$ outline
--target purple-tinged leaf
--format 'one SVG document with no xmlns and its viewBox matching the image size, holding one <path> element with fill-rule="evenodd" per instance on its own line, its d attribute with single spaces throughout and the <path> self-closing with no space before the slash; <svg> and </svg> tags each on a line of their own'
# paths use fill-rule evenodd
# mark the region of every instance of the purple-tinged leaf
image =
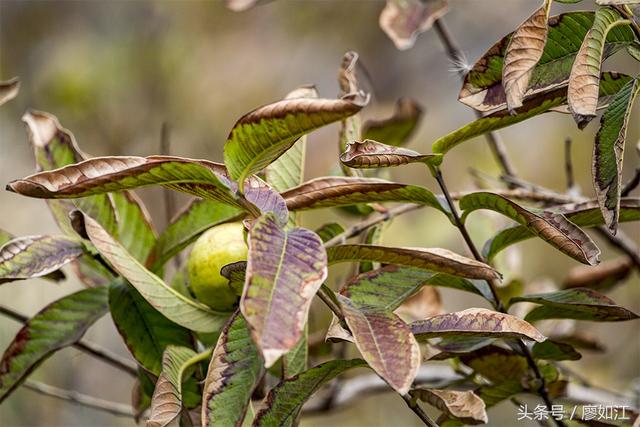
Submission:
<svg viewBox="0 0 640 427">
<path fill-rule="evenodd" d="M 58 270 L 65 265 L 81 256 L 84 252 L 83 244 L 77 239 L 62 235 L 42 235 L 21 237 L 9 241 L 0 247 L 0 284 L 13 281 L 45 276 Z"/>
<path fill-rule="evenodd" d="M 400 98 L 396 103 L 394 112 L 392 116 L 386 119 L 378 120 L 369 120 L 364 123 L 361 133 L 361 138 L 374 140 L 386 144 L 394 146 L 401 146 L 405 145 L 414 132 L 421 120 L 423 113 L 422 107 L 414 100 L 409 98 Z"/>
<path fill-rule="evenodd" d="M 502 214 L 512 219 L 528 229 L 528 231 L 536 235 L 565 254 L 585 264 L 594 265 L 599 263 L 600 250 L 586 233 L 560 213 L 539 209 L 525 208 L 497 194 L 485 192 L 477 192 L 463 197 L 460 201 L 460 207 L 463 211 L 463 221 L 469 213 L 479 209 L 488 209 Z"/>
<path fill-rule="evenodd" d="M 0 82 L 0 106 L 7 102 L 15 98 L 18 94 L 20 87 L 19 78 L 15 77 L 9 80 Z"/>
<path fill-rule="evenodd" d="M 320 239 L 314 232 L 301 228 L 284 230 L 271 213 L 256 219 L 249 233 L 249 252 L 245 285 L 240 305 L 243 314 L 250 327 L 252 336 L 264 359 L 266 368 L 272 366 L 279 357 L 294 347 L 301 338 L 312 299 L 327 275 L 327 258 Z"/>
<path fill-rule="evenodd" d="M 521 302 L 532 302 L 541 305 L 528 313 L 524 319 L 531 322 L 544 319 L 572 319 L 598 321 L 623 321 L 637 319 L 638 315 L 618 305 L 608 297 L 588 288 L 575 288 L 549 293 L 528 295 L 511 298 L 510 304 Z"/>
<path fill-rule="evenodd" d="M 488 418 L 484 401 L 477 395 L 471 391 L 441 390 L 437 389 L 415 388 L 410 391 L 411 396 L 430 404 L 449 416 L 459 420 L 466 424 L 474 425 L 479 424 L 487 424 Z"/>
<path fill-rule="evenodd" d="M 467 278 L 492 280 L 501 278 L 499 273 L 491 267 L 483 263 L 467 258 L 445 249 L 437 248 L 404 248 L 367 245 L 352 244 L 335 246 L 327 249 L 327 253 L 329 264 L 354 261 L 371 261 L 417 268 L 439 273 L 443 273 Z"/>
<path fill-rule="evenodd" d="M 447 0 L 388 0 L 379 18 L 379 25 L 399 50 L 405 50 L 411 48 L 414 44 L 418 35 L 430 28 L 435 20 L 443 16 L 448 10 Z"/>
<path fill-rule="evenodd" d="M 223 329 L 217 343 L 210 362 L 204 388 L 202 406 L 202 426 L 241 426 L 248 408 L 253 393 L 264 373 L 263 364 L 257 349 L 253 342 L 246 321 L 237 311 L 229 320 Z"/>
<path fill-rule="evenodd" d="M 351 360 L 333 360 L 316 366 L 294 377 L 283 380 L 271 390 L 265 399 L 263 408 L 256 414 L 253 427 L 266 427 L 277 426 L 286 427 L 293 426 L 298 415 L 304 403 L 323 385 L 339 375 L 352 368 L 368 366 L 361 358 Z"/>
<path fill-rule="evenodd" d="M 472 308 L 462 311 L 433 316 L 427 319 L 411 323 L 411 330 L 418 339 L 423 339 L 436 337 L 465 336 L 496 338 L 513 338 L 528 339 L 541 342 L 547 339 L 537 329 L 528 323 L 514 316 L 486 309 L 476 308 Z"/>
<path fill-rule="evenodd" d="M 387 310 L 353 303 L 349 298 L 338 295 L 343 314 L 357 348 L 372 369 L 391 386 L 394 390 L 403 395 L 407 393 L 418 371 L 421 359 L 419 345 L 412 334 L 409 326 L 401 320 L 398 316 Z"/>
<path fill-rule="evenodd" d="M 108 311 L 107 302 L 107 287 L 102 287 L 85 289 L 62 298 L 48 305 L 27 322 L 25 326 L 19 331 L 4 353 L 0 362 L 0 403 L 30 375 L 33 370 L 56 351 L 74 344 L 79 341 L 89 327 Z"/>
<path fill-rule="evenodd" d="M 227 318 L 228 313 L 215 312 L 203 304 L 190 299 L 181 294 L 169 286 L 132 257 L 129 253 L 92 218 L 82 215 L 85 230 L 87 235 L 98 251 L 103 256 L 109 261 L 115 270 L 131 283 L 145 300 L 166 317 L 177 324 L 189 329 L 201 332 L 216 332 Z"/>
<path fill-rule="evenodd" d="M 379 168 L 400 166 L 411 163 L 415 163 L 436 164 L 441 162 L 442 155 L 431 154 L 427 155 L 423 155 L 410 149 L 383 144 L 374 140 L 367 139 L 363 141 L 353 141 L 348 143 L 345 150 L 340 156 L 340 160 L 343 164 L 352 168 Z"/>
</svg>

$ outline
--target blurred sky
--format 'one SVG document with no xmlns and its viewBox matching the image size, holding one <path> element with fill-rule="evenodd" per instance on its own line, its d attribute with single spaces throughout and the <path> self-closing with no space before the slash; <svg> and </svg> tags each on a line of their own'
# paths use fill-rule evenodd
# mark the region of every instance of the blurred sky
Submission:
<svg viewBox="0 0 640 427">
<path fill-rule="evenodd" d="M 150 155 L 158 152 L 161 123 L 166 121 L 171 127 L 172 154 L 222 161 L 222 145 L 235 120 L 254 107 L 279 99 L 300 84 L 314 83 L 325 98 L 337 95 L 336 71 L 344 51 L 357 50 L 370 75 L 374 97 L 363 118 L 388 116 L 397 97 L 412 96 L 426 108 L 425 118 L 409 147 L 427 153 L 433 140 L 474 119 L 471 111 L 456 100 L 461 85 L 434 32 L 423 33 L 412 50 L 398 51 L 378 26 L 378 16 L 384 5 L 383 1 L 279 0 L 242 13 L 229 12 L 221 1 L 0 1 L 0 80 L 19 75 L 22 85 L 19 97 L 0 109 L 0 183 L 33 173 L 33 158 L 20 117 L 29 108 L 51 112 L 74 134 L 82 148 L 93 155 Z M 563 140 L 571 136 L 577 181 L 585 194 L 592 194 L 590 161 L 597 120 L 583 131 L 578 131 L 570 116 L 549 113 L 500 132 L 521 176 L 564 191 Z M 453 0 L 446 21 L 471 62 L 527 17 L 539 3 L 528 0 Z M 610 353 L 587 357 L 573 365 L 598 383 L 624 392 L 640 374 L 638 324 L 579 324 L 585 328 L 606 340 Z M 132 382 L 76 350 L 67 349 L 52 357 L 33 375 L 37 380 L 127 403 Z M 19 390 L 0 407 L 0 426 L 130 425 L 130 422 Z M 437 215 L 421 210 L 393 222 L 385 243 L 407 246 L 445 247 L 465 253 L 462 239 Z M 531 240 L 510 251 L 512 259 L 519 259 L 509 274 L 531 281 L 548 278 L 559 282 L 576 263 L 540 242 Z M 56 230 L 43 202 L 0 191 L 0 227 L 19 235 L 51 233 Z M 338 425 L 419 425 L 395 395 L 364 399 L 362 404 L 330 417 Z M 49 302 L 80 287 L 73 279 L 60 285 L 34 280 L 0 286 L 0 303 L 30 315 Z M 499 173 L 482 137 L 451 151 L 443 168 L 452 190 L 470 189 L 473 183 L 467 172 L 471 166 L 493 175 Z M 336 144 L 337 128 L 332 126 L 311 135 L 307 160 L 307 178 L 327 174 L 337 160 Z M 108 316 L 88 332 L 88 338 L 126 355 Z M 476 214 L 470 221 L 471 232 L 480 244 L 504 224 L 491 215 Z M 630 282 L 610 294 L 616 301 L 640 313 L 637 273 Z M 630 121 L 625 166 L 625 179 L 640 162 L 633 147 L 640 137 L 638 114 Z M 414 165 L 391 172 L 394 179 L 436 187 L 420 166 Z M 453 291 L 443 293 L 447 310 L 463 309 L 483 302 Z M 159 190 L 143 190 L 142 194 L 159 226 L 165 221 Z M 638 65 L 617 54 L 604 67 L 632 74 L 640 72 Z M 5 348 L 17 330 L 17 324 L 0 318 L 0 347 Z M 507 405 L 494 412 L 491 425 L 509 425 L 514 409 Z M 304 216 L 309 227 L 340 217 L 325 211 Z M 554 5 L 554 12 L 593 6 L 593 0 L 586 0 L 579 6 Z M 638 241 L 638 225 L 621 227 Z M 308 426 L 324 425 L 325 421 L 316 417 L 301 423 Z M 617 256 L 603 244 L 605 260 Z"/>
</svg>

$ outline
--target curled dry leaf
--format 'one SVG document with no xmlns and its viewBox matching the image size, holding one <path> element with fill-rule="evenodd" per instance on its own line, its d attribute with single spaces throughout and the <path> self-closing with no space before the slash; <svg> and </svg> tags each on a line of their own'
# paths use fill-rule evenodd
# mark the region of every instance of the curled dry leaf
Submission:
<svg viewBox="0 0 640 427">
<path fill-rule="evenodd" d="M 414 388 L 410 392 L 412 396 L 420 400 L 428 403 L 447 414 L 467 424 L 483 424 L 488 422 L 488 418 L 483 400 L 471 391 L 440 390 L 438 389 Z"/>
<path fill-rule="evenodd" d="M 415 100 L 408 98 L 401 98 L 396 102 L 394 112 L 392 116 L 386 119 L 378 120 L 368 120 L 362 125 L 361 135 L 362 139 L 369 139 L 393 146 L 401 146 L 405 144 L 412 135 L 419 124 L 423 114 L 423 109 Z"/>
<path fill-rule="evenodd" d="M 356 304 L 344 296 L 338 295 L 343 314 L 353 337 L 353 341 L 360 352 L 371 368 L 395 390 L 402 395 L 407 393 L 418 371 L 421 359 L 419 346 L 411 332 L 410 327 L 396 315 L 383 309 L 377 309 L 373 307 Z"/>
<path fill-rule="evenodd" d="M 406 248 L 351 244 L 349 245 L 339 245 L 327 249 L 327 255 L 329 264 L 354 261 L 370 261 L 418 268 L 451 275 L 475 279 L 483 279 L 487 280 L 500 279 L 500 273 L 484 263 L 464 257 L 448 250 L 439 248 Z"/>
<path fill-rule="evenodd" d="M 600 76 L 600 72 L 606 38 L 609 31 L 616 26 L 628 22 L 621 18 L 619 12 L 612 8 L 601 8 L 596 12 L 593 24 L 584 39 L 572 67 L 568 85 L 567 94 L 569 108 L 578 126 L 582 129 L 595 117 L 598 104 Z"/>
<path fill-rule="evenodd" d="M 522 101 L 527 90 L 534 68 L 542 56 L 548 33 L 548 18 L 552 0 L 544 0 L 543 5 L 537 10 L 523 23 L 519 26 L 513 34 L 506 51 L 502 73 L 502 82 L 506 96 L 508 109 L 512 112 L 517 108 L 522 106 Z"/>
<path fill-rule="evenodd" d="M 228 9 L 235 12 L 242 12 L 252 8 L 258 5 L 267 3 L 274 0 L 225 0 L 225 3 Z"/>
<path fill-rule="evenodd" d="M 600 128 L 596 136 L 593 154 L 592 171 L 597 198 L 606 224 L 611 232 L 615 235 L 617 229 L 620 210 L 620 202 L 622 186 L 622 172 L 624 148 L 628 123 L 634 101 L 640 89 L 640 79 L 636 78 L 625 85 L 616 95 L 602 117 Z"/>
<path fill-rule="evenodd" d="M 202 408 L 202 426 L 242 426 L 253 393 L 264 373 L 263 364 L 256 347 L 251 338 L 247 323 L 237 311 L 229 320 L 222 331 L 212 355 L 203 389 Z"/>
<path fill-rule="evenodd" d="M 1 105 L 15 98 L 18 94 L 20 87 L 19 78 L 15 77 L 7 81 L 0 82 L 0 105 Z"/>
<path fill-rule="evenodd" d="M 569 288 L 584 287 L 602 291 L 610 289 L 617 284 L 625 280 L 630 274 L 634 265 L 632 260 L 626 256 L 612 260 L 606 261 L 595 267 L 579 266 L 570 270 L 563 284 L 563 288 Z"/>
<path fill-rule="evenodd" d="M 257 219 L 250 230 L 248 239 L 249 251 L 244 289 L 240 305 L 243 314 L 250 327 L 252 336 L 264 359 L 266 367 L 270 367 L 285 353 L 294 348 L 302 336 L 311 302 L 313 297 L 327 276 L 327 258 L 320 239 L 314 232 L 301 228 L 296 228 L 285 230 L 275 220 L 273 214 L 268 214 Z"/>
<path fill-rule="evenodd" d="M 0 247 L 0 284 L 11 281 L 45 276 L 58 270 L 65 265 L 81 256 L 84 252 L 83 244 L 78 239 L 62 235 L 29 236 L 16 238 L 7 242 Z"/>
<path fill-rule="evenodd" d="M 414 322 L 411 325 L 412 332 L 419 339 L 425 339 L 434 337 L 463 336 L 467 335 L 479 337 L 500 338 L 522 338 L 542 342 L 547 338 L 527 322 L 514 316 L 480 308 L 471 308 L 463 311 L 433 316 L 427 319 Z"/>
<path fill-rule="evenodd" d="M 442 156 L 433 154 L 424 155 L 409 149 L 388 145 L 372 140 L 368 140 L 360 141 L 353 141 L 347 144 L 346 149 L 340 156 L 340 160 L 343 164 L 352 168 L 379 168 L 399 166 L 418 162 L 427 164 L 434 163 L 438 164 Z"/>
<path fill-rule="evenodd" d="M 379 25 L 394 43 L 397 48 L 401 50 L 406 50 L 413 46 L 418 35 L 430 28 L 435 20 L 443 16 L 448 10 L 447 0 L 388 0 L 379 18 Z"/>
<path fill-rule="evenodd" d="M 585 264 L 594 265 L 599 263 L 600 251 L 588 235 L 577 226 L 571 222 L 563 214 L 550 211 L 527 209 L 497 194 L 486 192 L 477 192 L 463 197 L 460 201 L 460 206 L 464 211 L 463 218 L 475 210 L 482 209 L 489 209 L 504 215 L 526 227 L 528 231 L 536 235 L 565 254 Z"/>
</svg>

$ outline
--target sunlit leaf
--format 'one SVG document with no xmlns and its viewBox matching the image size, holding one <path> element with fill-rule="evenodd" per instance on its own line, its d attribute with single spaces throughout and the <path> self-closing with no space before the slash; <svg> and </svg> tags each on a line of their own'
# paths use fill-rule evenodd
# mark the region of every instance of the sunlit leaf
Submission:
<svg viewBox="0 0 640 427">
<path fill-rule="evenodd" d="M 189 365 L 187 362 L 197 354 L 191 349 L 186 347 L 170 346 L 165 349 L 162 359 L 162 371 L 157 380 L 151 402 L 151 407 L 147 427 L 158 427 L 173 426 L 178 427 L 179 423 L 179 416 L 182 409 L 182 380 L 184 372 Z"/>
<path fill-rule="evenodd" d="M 594 18 L 594 12 L 582 12 L 566 13 L 552 17 L 548 21 L 549 28 L 545 47 L 542 56 L 533 70 L 524 99 L 548 91 L 567 84 L 573 63 L 582 41 L 593 24 Z M 475 63 L 473 67 L 465 76 L 464 83 L 458 99 L 465 104 L 480 111 L 489 111 L 506 106 L 506 98 L 502 82 L 502 72 L 504 65 L 504 57 L 512 36 L 510 33 L 495 44 Z M 634 35 L 629 27 L 618 27 L 610 31 L 606 40 L 606 46 L 603 59 L 612 55 L 624 47 L 633 43 Z"/>
<path fill-rule="evenodd" d="M 203 232 L 216 225 L 233 220 L 240 217 L 243 212 L 238 208 L 216 201 L 201 199 L 193 199 L 185 208 L 172 219 L 170 223 L 159 236 L 154 251 L 155 258 L 153 264 L 152 270 L 156 271 L 160 268 L 171 258 L 197 239 Z"/>
<path fill-rule="evenodd" d="M 485 408 L 485 404 L 480 397 L 470 391 L 441 390 L 437 389 L 416 388 L 411 390 L 411 395 L 422 401 L 429 403 L 446 414 L 462 421 L 466 424 L 483 424 L 488 422 L 488 417 Z"/>
<path fill-rule="evenodd" d="M 229 320 L 222 331 L 217 343 L 210 362 L 204 386 L 202 409 L 202 426 L 241 426 L 249 405 L 252 394 L 263 375 L 263 363 L 256 347 L 251 338 L 247 323 L 237 311 Z"/>
<path fill-rule="evenodd" d="M 430 28 L 435 20 L 443 16 L 448 10 L 447 0 L 388 0 L 379 18 L 379 24 L 382 29 L 394 43 L 397 48 L 401 50 L 405 50 L 411 48 L 414 44 L 418 35 Z"/>
<path fill-rule="evenodd" d="M 228 317 L 228 313 L 221 313 L 213 311 L 203 304 L 189 299 L 164 283 L 160 278 L 149 271 L 137 261 L 94 220 L 84 215 L 84 222 L 86 233 L 99 252 L 109 261 L 115 270 L 131 283 L 145 300 L 150 303 L 153 307 L 170 320 L 186 328 L 202 332 L 213 332 L 218 330 Z"/>
<path fill-rule="evenodd" d="M 396 102 L 394 112 L 392 116 L 386 119 L 376 120 L 368 120 L 363 124 L 361 132 L 361 138 L 373 140 L 386 144 L 394 146 L 400 146 L 405 145 L 420 123 L 423 113 L 422 107 L 414 100 L 410 98 L 401 98 Z"/>
<path fill-rule="evenodd" d="M 595 267 L 579 266 L 570 270 L 563 283 L 563 288 L 568 288 L 585 287 L 600 291 L 607 291 L 628 278 L 634 267 L 633 260 L 627 257 L 621 257 L 616 259 L 603 262 Z"/>
<path fill-rule="evenodd" d="M 18 94 L 20 87 L 20 83 L 19 78 L 15 77 L 9 80 L 0 82 L 0 105 L 1 105 L 15 98 Z"/>
<path fill-rule="evenodd" d="M 432 207 L 448 215 L 449 211 L 445 200 L 439 198 L 426 188 L 413 185 L 395 183 L 375 178 L 353 177 L 321 177 L 306 182 L 299 186 L 287 191 L 281 195 L 286 199 L 288 210 L 298 210 L 323 208 L 352 205 L 358 203 L 383 202 L 404 202 L 420 204 Z"/>
<path fill-rule="evenodd" d="M 250 175 L 263 169 L 278 158 L 292 146 L 298 138 L 320 127 L 345 118 L 356 113 L 368 102 L 368 98 L 361 94 L 353 94 L 341 99 L 328 99 L 306 98 L 286 99 L 260 107 L 246 114 L 237 121 L 229 135 L 224 150 L 225 163 L 232 178 L 237 181 L 242 182 Z"/>
<path fill-rule="evenodd" d="M 0 247 L 0 284 L 12 281 L 45 276 L 58 270 L 65 265 L 81 256 L 84 252 L 83 244 L 78 239 L 62 235 L 42 235 L 34 236 L 19 237 L 9 241 Z"/>
<path fill-rule="evenodd" d="M 519 302 L 532 302 L 541 305 L 528 313 L 524 319 L 531 322 L 544 319 L 571 319 L 601 321 L 623 321 L 639 318 L 636 314 L 618 305 L 608 297 L 588 288 L 575 288 L 550 293 L 526 295 L 519 297 L 515 297 L 510 300 L 511 304 Z"/>
<path fill-rule="evenodd" d="M 588 235 L 563 215 L 552 211 L 528 208 L 523 207 L 497 194 L 485 192 L 477 192 L 463 197 L 460 201 L 460 208 L 464 211 L 463 218 L 475 210 L 482 209 L 492 210 L 508 217 L 526 227 L 528 231 L 534 234 L 565 254 L 585 264 L 594 265 L 599 263 L 600 251 Z"/>
<path fill-rule="evenodd" d="M 368 140 L 361 141 L 353 141 L 348 143 L 345 150 L 340 156 L 340 160 L 343 164 L 352 168 L 379 168 L 399 166 L 411 163 L 423 163 L 427 164 L 432 163 L 436 164 L 440 162 L 441 156 L 432 154 L 424 155 L 409 149 L 388 145 L 372 140 Z"/>
<path fill-rule="evenodd" d="M 14 237 L 11 233 L 10 233 L 4 230 L 0 229 L 0 247 L 9 241 L 15 238 Z"/>
<path fill-rule="evenodd" d="M 159 375 L 161 371 L 162 355 L 166 347 L 171 345 L 189 347 L 193 344 L 190 331 L 170 321 L 148 303 L 131 285 L 120 279 L 112 282 L 109 287 L 109 307 L 113 321 L 125 344 L 138 363 L 151 373 Z"/>
<path fill-rule="evenodd" d="M 88 328 L 108 311 L 107 302 L 107 289 L 103 287 L 85 289 L 62 298 L 48 305 L 32 318 L 27 323 L 18 333 L 5 351 L 0 364 L 0 403 L 30 375 L 33 370 L 56 351 L 72 345 L 80 340 Z"/>
<path fill-rule="evenodd" d="M 551 8 L 552 0 L 544 0 L 543 5 L 537 10 L 513 32 L 506 50 L 502 75 L 502 83 L 506 96 L 507 106 L 510 112 L 522 106 L 522 101 L 527 90 L 534 69 L 543 54 L 549 29 L 548 24 L 549 13 Z"/>
<path fill-rule="evenodd" d="M 128 191 L 124 192 L 114 193 L 111 196 L 117 213 L 118 235 L 118 239 L 127 250 L 140 262 L 145 263 L 153 249 L 156 242 L 156 233 L 153 227 L 150 217 L 143 204 L 134 193 Z"/>
<path fill-rule="evenodd" d="M 488 265 L 459 255 L 445 249 L 437 248 L 404 248 L 354 244 L 335 246 L 327 249 L 327 253 L 329 264 L 353 261 L 371 261 L 418 268 L 435 272 L 448 274 L 467 278 L 492 280 L 500 277 L 499 273 Z"/>
<path fill-rule="evenodd" d="M 271 213 L 257 219 L 250 231 L 248 240 L 249 250 L 246 280 L 240 305 L 242 312 L 250 327 L 252 336 L 264 359 L 266 368 L 272 366 L 280 356 L 293 348 L 301 338 L 312 299 L 327 275 L 327 262 L 321 239 L 314 233 L 301 227 L 285 230 L 276 221 Z"/>
<path fill-rule="evenodd" d="M 583 128 L 595 117 L 598 104 L 600 72 L 607 34 L 613 27 L 629 22 L 622 19 L 619 12 L 612 8 L 601 8 L 596 11 L 593 24 L 584 38 L 572 66 L 567 92 L 569 109 L 579 127 Z"/>
<path fill-rule="evenodd" d="M 462 336 L 469 336 L 499 338 L 515 338 L 528 339 L 541 342 L 547 339 L 535 327 L 517 317 L 490 310 L 478 308 L 472 308 L 461 311 L 433 316 L 427 319 L 415 321 L 411 325 L 412 332 L 419 339 L 423 339 L 435 337 Z"/>
<path fill-rule="evenodd" d="M 523 121 L 548 111 L 555 110 L 566 105 L 567 101 L 567 92 L 566 87 L 560 87 L 529 97 L 524 100 L 522 107 L 515 109 L 515 115 L 510 114 L 506 108 L 502 108 L 462 127 L 440 138 L 433 143 L 432 152 L 444 154 L 459 144 L 465 141 L 491 131 L 497 130 Z M 611 96 L 617 93 L 632 77 L 614 72 L 604 72 L 601 77 L 599 108 L 605 108 Z"/>
<path fill-rule="evenodd" d="M 563 215 L 574 224 L 580 227 L 593 227 L 603 225 L 604 221 L 602 214 L 598 206 L 597 202 L 593 201 L 563 205 L 546 209 L 549 211 Z M 501 251 L 511 245 L 535 236 L 528 228 L 522 225 L 515 226 L 506 228 L 499 232 L 491 239 L 486 242 L 483 249 L 484 256 L 490 260 Z M 621 203 L 619 222 L 634 221 L 640 220 L 640 199 L 628 198 L 622 198 Z"/>
<path fill-rule="evenodd" d="M 549 339 L 541 343 L 534 344 L 532 348 L 532 356 L 537 359 L 560 361 L 567 360 L 579 360 L 582 356 L 569 344 Z"/>
<path fill-rule="evenodd" d="M 321 364 L 302 373 L 295 377 L 283 380 L 269 392 L 265 400 L 264 406 L 256 415 L 254 422 L 254 427 L 293 426 L 297 416 L 304 403 L 323 385 L 351 368 L 368 366 L 361 358 L 353 360 L 334 360 Z"/>
<path fill-rule="evenodd" d="M 401 394 L 407 393 L 418 371 L 420 364 L 420 350 L 409 326 L 396 315 L 386 309 L 354 303 L 349 298 L 338 295 L 343 314 L 357 348 L 372 369 L 394 389 Z"/>
<path fill-rule="evenodd" d="M 639 79 L 636 78 L 625 85 L 616 95 L 602 117 L 600 128 L 596 136 L 594 147 L 592 168 L 595 190 L 604 219 L 606 224 L 613 234 L 617 232 L 622 183 L 622 167 L 625 142 L 628 122 L 630 117 L 633 103 L 640 89 Z"/>
</svg>

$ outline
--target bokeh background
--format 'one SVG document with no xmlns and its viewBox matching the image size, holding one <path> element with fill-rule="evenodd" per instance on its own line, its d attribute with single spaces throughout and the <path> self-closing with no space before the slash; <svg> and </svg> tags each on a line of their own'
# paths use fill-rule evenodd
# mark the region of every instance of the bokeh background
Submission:
<svg viewBox="0 0 640 427">
<path fill-rule="evenodd" d="M 346 50 L 357 50 L 370 75 L 374 98 L 363 112 L 364 119 L 390 116 L 397 97 L 414 97 L 427 112 L 409 147 L 426 152 L 434 139 L 474 119 L 471 110 L 456 101 L 460 82 L 435 33 L 422 33 L 413 49 L 399 52 L 377 25 L 384 1 L 330 0 L 279 0 L 239 14 L 227 10 L 222 1 L 57 1 L 0 1 L 0 80 L 19 75 L 23 86 L 18 97 L 0 109 L 0 184 L 33 172 L 33 157 L 20 117 L 29 108 L 53 113 L 73 132 L 82 148 L 93 155 L 150 155 L 158 152 L 162 122 L 170 124 L 172 154 L 221 161 L 224 141 L 235 120 L 252 108 L 281 98 L 300 84 L 314 83 L 325 98 L 337 95 L 336 70 Z M 569 115 L 547 114 L 500 132 L 520 176 L 559 190 L 565 190 L 563 140 L 571 136 L 576 179 L 584 194 L 592 195 L 590 161 L 596 123 L 579 132 Z M 577 327 L 595 334 L 608 346 L 607 354 L 589 354 L 570 365 L 591 381 L 613 391 L 630 392 L 640 379 L 640 339 L 637 322 L 602 324 L 580 322 Z M 518 25 L 536 6 L 529 0 L 453 0 L 446 21 L 471 63 L 492 44 Z M 132 381 L 109 367 L 72 348 L 53 355 L 32 375 L 35 380 L 124 403 L 130 402 Z M 132 419 L 119 418 L 20 389 L 0 406 L 0 426 L 132 426 Z M 411 426 L 420 423 L 396 395 L 364 396 L 358 404 L 325 417 L 303 418 L 302 426 Z M 576 263 L 534 238 L 511 249 L 499 261 L 510 278 L 521 278 L 528 283 L 560 282 Z M 408 246 L 445 247 L 466 254 L 461 237 L 438 216 L 424 210 L 393 221 L 384 243 Z M 43 202 L 2 191 L 0 195 L 0 227 L 18 235 L 53 233 L 57 230 Z M 0 304 L 30 315 L 52 301 L 81 287 L 70 273 L 70 279 L 58 286 L 38 279 L 0 286 Z M 478 138 L 449 153 L 444 172 L 452 190 L 472 189 L 475 183 L 467 171 L 471 167 L 496 176 L 499 172 L 483 139 Z M 327 174 L 337 161 L 337 126 L 332 126 L 310 135 L 306 178 Z M 86 337 L 124 356 L 128 356 L 108 315 L 90 329 Z M 629 281 L 609 294 L 614 300 L 640 313 L 640 281 L 636 272 Z M 504 224 L 494 216 L 476 213 L 470 221 L 471 233 L 480 245 Z M 637 112 L 630 122 L 625 165 L 625 180 L 640 162 L 634 147 L 640 136 L 640 123 Z M 166 224 L 161 190 L 150 189 L 140 192 L 160 230 Z M 441 293 L 448 311 L 486 305 L 477 298 L 453 291 Z M 418 165 L 391 171 L 396 180 L 437 187 Z M 515 408 L 507 402 L 490 411 L 491 426 L 515 425 Z M 305 214 L 304 223 L 310 227 L 334 220 L 352 220 L 330 211 Z M 632 74 L 640 71 L 637 64 L 618 54 L 604 67 Z M 17 323 L 0 317 L 0 348 L 5 348 L 19 328 Z M 315 307 L 313 329 L 327 327 L 325 307 Z M 621 227 L 638 242 L 639 226 L 625 224 Z M 598 238 L 607 260 L 619 255 Z M 553 14 L 572 7 L 555 5 Z M 594 1 L 586 0 L 579 6 L 590 7 Z M 338 270 L 336 282 L 344 278 Z"/>
</svg>

